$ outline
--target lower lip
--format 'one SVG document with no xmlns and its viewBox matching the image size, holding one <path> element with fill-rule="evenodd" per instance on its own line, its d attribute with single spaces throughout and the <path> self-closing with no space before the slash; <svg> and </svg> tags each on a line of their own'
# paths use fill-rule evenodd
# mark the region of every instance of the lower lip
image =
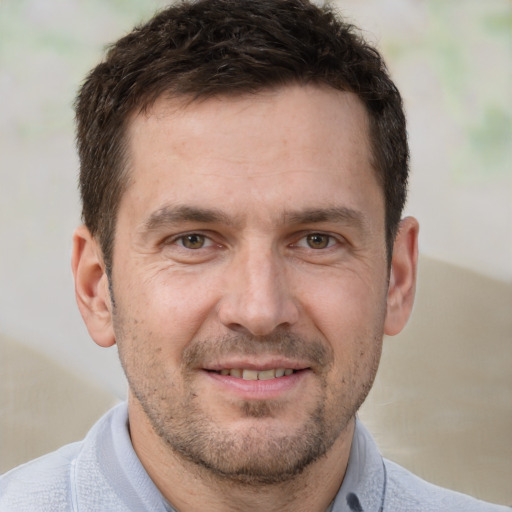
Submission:
<svg viewBox="0 0 512 512">
<path fill-rule="evenodd" d="M 207 376 L 215 382 L 220 387 L 237 395 L 241 398 L 249 400 L 255 400 L 274 399 L 297 388 L 310 371 L 308 370 L 299 370 L 290 375 L 267 380 L 246 380 L 213 372 L 205 372 Z"/>
</svg>

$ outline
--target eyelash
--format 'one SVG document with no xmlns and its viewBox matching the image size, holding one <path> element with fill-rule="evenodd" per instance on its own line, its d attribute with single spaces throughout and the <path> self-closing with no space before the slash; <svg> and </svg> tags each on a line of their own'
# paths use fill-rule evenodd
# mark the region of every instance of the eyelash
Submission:
<svg viewBox="0 0 512 512">
<path fill-rule="evenodd" d="M 289 246 L 318 251 L 328 249 L 341 242 L 335 237 L 336 236 L 321 232 L 310 232 L 304 234 Z M 202 249 L 206 249 L 214 245 L 212 238 L 205 234 L 198 232 L 192 232 L 177 236 L 170 240 L 168 243 L 176 245 L 186 250 L 194 251 Z M 326 242 L 324 246 L 316 247 L 312 247 L 310 244 L 315 237 L 323 239 Z M 187 247 L 186 242 L 188 239 L 194 246 L 194 238 L 199 239 L 201 245 L 197 247 Z"/>
</svg>

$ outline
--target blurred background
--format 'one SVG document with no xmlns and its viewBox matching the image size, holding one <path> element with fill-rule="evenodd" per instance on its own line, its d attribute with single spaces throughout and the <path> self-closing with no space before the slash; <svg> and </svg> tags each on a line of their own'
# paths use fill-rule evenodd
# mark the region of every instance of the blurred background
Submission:
<svg viewBox="0 0 512 512">
<path fill-rule="evenodd" d="M 408 117 L 411 154 L 410 196 L 406 212 L 420 219 L 421 266 L 416 311 L 404 333 L 386 342 L 377 384 L 361 413 L 385 454 L 430 480 L 492 500 L 512 505 L 512 191 L 512 2 L 505 0 L 346 0 L 333 3 L 382 51 L 403 97 Z M 113 402 L 125 397 L 126 387 L 115 349 L 99 349 L 89 338 L 75 304 L 70 266 L 71 234 L 80 220 L 72 103 L 86 72 L 101 59 L 106 44 L 114 41 L 168 2 L 153 0 L 0 0 L 0 387 L 0 471 L 83 435 L 93 420 Z"/>
</svg>

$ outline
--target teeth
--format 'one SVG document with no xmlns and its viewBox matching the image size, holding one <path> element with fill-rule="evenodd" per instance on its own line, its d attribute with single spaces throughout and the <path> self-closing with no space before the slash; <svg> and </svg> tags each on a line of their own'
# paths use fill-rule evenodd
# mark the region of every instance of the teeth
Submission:
<svg viewBox="0 0 512 512">
<path fill-rule="evenodd" d="M 258 371 L 244 369 L 243 371 L 242 378 L 245 380 L 258 380 Z"/>
<path fill-rule="evenodd" d="M 276 371 L 272 369 L 270 370 L 262 371 L 258 372 L 258 379 L 261 380 L 266 380 L 273 379 L 276 377 L 275 372 Z"/>
<path fill-rule="evenodd" d="M 247 380 L 268 380 L 285 376 L 291 375 L 294 371 L 293 369 L 288 369 L 280 368 L 278 369 L 272 369 L 260 371 L 247 369 L 222 369 L 219 373 L 226 376 L 229 375 L 233 377 L 240 378 Z"/>
</svg>

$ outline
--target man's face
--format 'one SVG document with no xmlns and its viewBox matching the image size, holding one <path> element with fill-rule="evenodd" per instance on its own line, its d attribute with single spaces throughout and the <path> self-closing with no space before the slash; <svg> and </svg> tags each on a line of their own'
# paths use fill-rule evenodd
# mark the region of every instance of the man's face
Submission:
<svg viewBox="0 0 512 512">
<path fill-rule="evenodd" d="M 177 454 L 221 475 L 245 481 L 274 483 L 292 476 L 325 453 L 345 432 L 371 386 L 378 365 L 386 313 L 387 277 L 383 195 L 371 166 L 367 116 L 364 107 L 354 95 L 325 88 L 296 86 L 239 98 L 216 98 L 184 105 L 172 100 L 159 100 L 149 112 L 133 118 L 129 131 L 130 182 L 120 204 L 114 249 L 112 283 L 114 329 L 120 356 L 130 384 L 131 404 L 147 418 L 155 433 Z"/>
</svg>

